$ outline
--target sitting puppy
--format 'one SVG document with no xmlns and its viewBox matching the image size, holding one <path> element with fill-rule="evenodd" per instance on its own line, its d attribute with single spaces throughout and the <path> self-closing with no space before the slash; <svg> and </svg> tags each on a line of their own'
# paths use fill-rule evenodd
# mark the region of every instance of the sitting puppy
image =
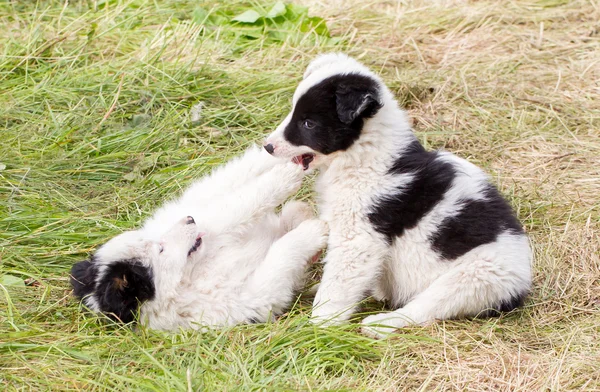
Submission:
<svg viewBox="0 0 600 392">
<path fill-rule="evenodd" d="M 311 208 L 304 203 L 290 202 L 283 207 L 280 215 L 275 215 L 274 208 L 299 189 L 304 173 L 299 165 L 274 159 L 259 148 L 251 148 L 244 155 L 195 183 L 178 199 L 163 206 L 138 230 L 122 233 L 101 246 L 90 259 L 73 265 L 71 282 L 75 293 L 91 309 L 123 322 L 133 321 L 139 306 L 141 321 L 153 329 L 172 330 L 182 327 L 196 329 L 205 326 L 223 326 L 252 322 L 264 322 L 273 314 L 279 314 L 290 305 L 296 290 L 302 287 L 306 263 L 325 246 L 327 239 L 327 224 L 313 218 Z"/>
<path fill-rule="evenodd" d="M 309 66 L 293 97 L 293 109 L 279 127 L 266 139 L 265 149 L 274 156 L 293 159 L 308 168 L 321 168 L 316 184 L 321 218 L 329 223 L 330 234 L 322 281 L 314 301 L 313 316 L 315 320 L 333 323 L 348 319 L 358 302 L 368 295 L 387 301 L 397 310 L 368 317 L 363 321 L 363 332 L 374 337 L 383 337 L 392 331 L 412 323 L 423 324 L 433 320 L 491 314 L 511 310 L 522 303 L 530 288 L 532 256 L 528 239 L 510 207 L 480 169 L 465 160 L 446 152 L 428 152 L 418 141 L 390 91 L 377 76 L 360 63 L 342 54 L 329 54 L 317 58 Z"/>
</svg>

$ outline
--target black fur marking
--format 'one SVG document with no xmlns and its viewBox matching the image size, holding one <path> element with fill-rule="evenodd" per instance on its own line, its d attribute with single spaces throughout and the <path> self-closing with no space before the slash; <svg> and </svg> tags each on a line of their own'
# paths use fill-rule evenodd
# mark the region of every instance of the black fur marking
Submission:
<svg viewBox="0 0 600 392">
<path fill-rule="evenodd" d="M 416 139 L 397 160 L 390 170 L 391 174 L 414 174 L 414 179 L 405 186 L 399 189 L 397 194 L 386 196 L 377 201 L 368 216 L 375 229 L 386 236 L 389 243 L 396 237 L 401 236 L 405 230 L 415 227 L 421 218 L 425 215 L 441 200 L 451 184 L 455 176 L 455 171 L 452 165 L 437 159 L 438 155 L 436 152 L 427 152 Z"/>
<path fill-rule="evenodd" d="M 524 232 L 512 209 L 493 185 L 489 184 L 484 191 L 485 200 L 464 200 L 461 212 L 456 216 L 446 218 L 442 223 L 440 228 L 430 239 L 433 249 L 440 253 L 442 257 L 448 260 L 453 260 L 481 245 L 494 242 L 499 235 L 507 229 L 516 234 Z"/>
<path fill-rule="evenodd" d="M 295 106 L 290 122 L 284 131 L 284 138 L 290 143 L 297 146 L 307 146 L 315 151 L 325 154 L 348 149 L 359 137 L 365 120 L 375 115 L 381 107 L 379 100 L 378 83 L 370 77 L 356 74 L 334 75 L 313 86 L 299 98 Z M 306 120 L 310 120 L 307 125 Z"/>
<path fill-rule="evenodd" d="M 496 304 L 490 308 L 485 310 L 477 315 L 478 318 L 499 317 L 502 313 L 511 311 L 522 306 L 529 293 L 527 292 L 523 292 L 513 295 L 509 298 L 502 301 L 498 304 Z"/>
<path fill-rule="evenodd" d="M 104 275 L 98 284 L 94 294 L 101 311 L 114 320 L 128 323 L 134 320 L 139 304 L 154 298 L 155 292 L 152 270 L 148 267 L 141 264 L 135 259 L 116 262 L 109 265 Z"/>
<path fill-rule="evenodd" d="M 71 272 L 70 282 L 74 290 L 74 295 L 80 299 L 92 293 L 94 289 L 95 279 L 97 275 L 97 268 L 93 260 L 84 260 L 86 261 L 79 262 L 73 265 Z"/>
<path fill-rule="evenodd" d="M 190 249 L 188 252 L 188 256 L 190 255 L 198 249 L 202 243 L 202 239 L 201 238 L 197 238 L 194 244 Z"/>
</svg>

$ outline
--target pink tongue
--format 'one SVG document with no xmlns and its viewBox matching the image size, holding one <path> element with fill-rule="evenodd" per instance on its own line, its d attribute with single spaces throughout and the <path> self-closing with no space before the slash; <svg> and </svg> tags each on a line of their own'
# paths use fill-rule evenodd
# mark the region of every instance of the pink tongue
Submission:
<svg viewBox="0 0 600 392">
<path fill-rule="evenodd" d="M 296 164 L 302 164 L 302 155 L 298 156 L 297 156 L 292 159 L 292 162 Z"/>
</svg>

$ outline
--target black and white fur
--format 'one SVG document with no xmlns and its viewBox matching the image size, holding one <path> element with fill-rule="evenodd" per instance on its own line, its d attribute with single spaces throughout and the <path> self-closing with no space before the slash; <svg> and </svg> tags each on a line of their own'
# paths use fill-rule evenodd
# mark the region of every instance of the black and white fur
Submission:
<svg viewBox="0 0 600 392">
<path fill-rule="evenodd" d="M 448 152 L 425 150 L 412 132 L 405 114 L 381 79 L 360 63 L 342 54 L 328 54 L 317 58 L 309 66 L 293 97 L 293 108 L 283 122 L 266 140 L 265 149 L 274 156 L 295 159 L 306 167 L 321 169 L 316 185 L 321 219 L 329 223 L 330 233 L 323 277 L 314 302 L 312 318 L 325 324 L 347 320 L 360 300 L 369 295 L 388 301 L 397 311 L 370 316 L 363 320 L 363 332 L 374 337 L 383 337 L 394 330 L 410 324 L 423 324 L 433 320 L 490 314 L 511 310 L 522 303 L 530 288 L 532 255 L 528 239 L 509 205 L 478 167 Z"/>
<path fill-rule="evenodd" d="M 164 205 L 138 230 L 122 233 L 101 246 L 90 259 L 73 265 L 71 280 L 75 293 L 91 309 L 123 322 L 133 321 L 139 307 L 141 321 L 153 329 L 174 330 L 180 328 L 201 328 L 205 326 L 224 326 L 250 322 L 264 322 L 273 314 L 281 313 L 290 305 L 296 290 L 302 287 L 305 269 L 309 260 L 325 246 L 328 232 L 327 224 L 315 218 L 308 204 L 295 201 L 284 205 L 279 216 L 273 210 L 300 188 L 304 172 L 296 164 L 275 159 L 258 147 L 252 147 L 240 158 L 234 159 L 208 176 L 192 184 L 181 197 Z"/>
</svg>

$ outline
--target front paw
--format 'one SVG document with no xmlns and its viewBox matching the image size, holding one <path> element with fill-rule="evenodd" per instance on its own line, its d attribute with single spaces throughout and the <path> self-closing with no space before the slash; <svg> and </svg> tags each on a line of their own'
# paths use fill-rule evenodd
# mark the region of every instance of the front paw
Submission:
<svg viewBox="0 0 600 392">
<path fill-rule="evenodd" d="M 325 221 L 317 219 L 309 219 L 301 223 L 297 228 L 302 238 L 303 238 L 310 244 L 311 250 L 311 256 L 326 247 L 329 234 L 329 226 Z"/>
<path fill-rule="evenodd" d="M 271 170 L 272 177 L 272 181 L 276 181 L 277 186 L 282 193 L 286 195 L 291 195 L 295 193 L 300 189 L 304 175 L 302 168 L 298 165 L 288 162 L 286 163 L 277 165 Z"/>
<path fill-rule="evenodd" d="M 362 322 L 361 332 L 367 336 L 376 339 L 384 339 L 399 328 L 404 327 L 409 324 L 408 319 L 404 319 L 389 312 L 387 313 L 380 313 L 366 317 Z"/>
<path fill-rule="evenodd" d="M 252 168 L 257 176 L 262 174 L 274 168 L 275 166 L 280 165 L 287 163 L 287 160 L 275 157 L 270 154 L 261 147 L 259 147 L 256 153 L 256 160 L 251 164 Z"/>
<path fill-rule="evenodd" d="M 280 217 L 282 225 L 286 233 L 297 227 L 303 222 L 312 218 L 314 218 L 314 214 L 313 210 L 308 203 L 295 200 L 293 200 L 286 203 L 282 208 Z"/>
</svg>

